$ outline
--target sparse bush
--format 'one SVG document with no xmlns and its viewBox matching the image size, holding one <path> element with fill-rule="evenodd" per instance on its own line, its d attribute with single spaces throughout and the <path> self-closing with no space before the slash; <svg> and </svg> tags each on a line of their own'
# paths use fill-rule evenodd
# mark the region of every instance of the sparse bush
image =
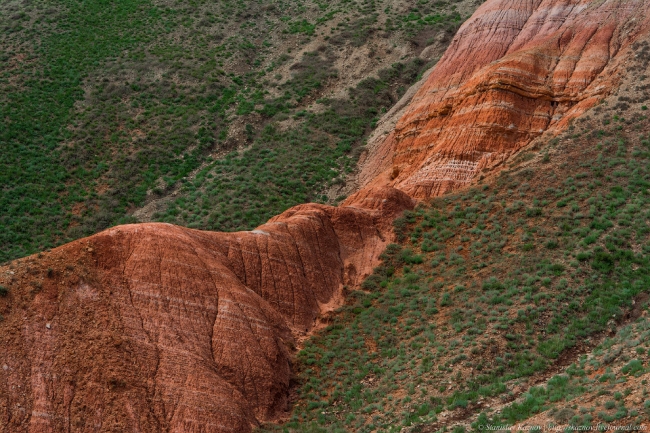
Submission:
<svg viewBox="0 0 650 433">
<path fill-rule="evenodd" d="M 640 360 L 636 359 L 634 359 L 624 366 L 621 371 L 624 374 L 635 375 L 643 371 L 643 364 Z"/>
</svg>

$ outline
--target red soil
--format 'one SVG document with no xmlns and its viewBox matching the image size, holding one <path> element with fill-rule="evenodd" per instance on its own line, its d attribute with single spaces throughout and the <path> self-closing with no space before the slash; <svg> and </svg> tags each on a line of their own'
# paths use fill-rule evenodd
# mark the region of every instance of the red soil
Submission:
<svg viewBox="0 0 650 433">
<path fill-rule="evenodd" d="M 286 410 L 294 341 L 311 330 L 318 316 L 336 304 L 330 301 L 341 296 L 343 285 L 357 285 L 372 269 L 390 237 L 390 221 L 403 210 L 414 206 L 410 198 L 395 189 L 376 189 L 356 194 L 341 208 L 310 204 L 292 208 L 251 232 L 227 233 L 202 232 L 166 224 L 144 224 L 119 226 L 37 256 L 21 260 L 0 269 L 0 283 L 11 288 L 10 298 L 1 300 L 0 312 L 11 308 L 0 330 L 0 431 L 13 432 L 113 431 L 246 432 L 260 420 L 271 420 Z"/>
<path fill-rule="evenodd" d="M 390 136 L 373 149 L 360 177 L 365 187 L 337 208 L 313 204 L 294 207 L 251 232 L 210 233 L 163 224 L 123 225 L 0 268 L 0 284 L 10 288 L 9 297 L 0 297 L 0 312 L 6 319 L 0 323 L 0 432 L 134 431 L 139 432 L 249 432 L 259 421 L 275 419 L 286 410 L 294 342 L 310 332 L 319 316 L 342 304 L 344 285 L 356 287 L 377 263 L 378 256 L 392 237 L 391 222 L 400 212 L 413 206 L 413 199 L 438 195 L 471 182 L 481 170 L 493 168 L 545 131 L 561 129 L 617 86 L 632 42 L 648 34 L 650 0 L 489 0 L 467 21 Z"/>
</svg>

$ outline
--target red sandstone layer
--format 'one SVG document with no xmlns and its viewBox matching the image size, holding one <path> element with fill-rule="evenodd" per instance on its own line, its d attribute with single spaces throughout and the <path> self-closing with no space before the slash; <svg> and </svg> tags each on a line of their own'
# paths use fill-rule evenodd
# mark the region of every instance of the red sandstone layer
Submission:
<svg viewBox="0 0 650 433">
<path fill-rule="evenodd" d="M 632 43 L 647 34 L 650 27 L 649 2 L 642 0 L 492 0 L 483 4 L 461 28 L 443 57 L 414 97 L 392 133 L 373 147 L 360 175 L 361 185 L 393 186 L 418 199 L 440 195 L 471 183 L 482 170 L 493 169 L 544 132 L 562 129 L 571 120 L 590 108 L 618 84 Z"/>
<path fill-rule="evenodd" d="M 309 204 L 290 209 L 252 232 L 212 233 L 159 224 L 120 226 L 61 247 L 37 257 L 31 257 L 0 268 L 0 284 L 10 287 L 10 297 L 0 299 L 0 312 L 7 317 L 0 324 L 0 432 L 138 431 L 142 432 L 248 432 L 258 421 L 272 419 L 286 409 L 294 341 L 310 331 L 319 315 L 341 304 L 344 285 L 356 286 L 369 273 L 392 234 L 391 221 L 402 211 L 413 206 L 410 196 L 424 199 L 470 183 L 481 170 L 499 164 L 544 131 L 563 127 L 617 85 L 628 52 L 627 45 L 647 34 L 650 0 L 488 0 L 461 29 L 446 54 L 413 99 L 392 134 L 373 148 L 361 176 L 365 187 L 338 208 Z"/>
<path fill-rule="evenodd" d="M 343 284 L 356 285 L 369 273 L 390 238 L 390 222 L 400 212 L 413 206 L 411 199 L 395 189 L 366 190 L 352 197 L 348 206 L 338 208 L 313 204 L 294 207 L 251 232 L 227 233 L 202 232 L 166 224 L 141 224 L 116 227 L 0 269 L 0 283 L 11 288 L 10 298 L 0 301 L 12 307 L 0 328 L 0 432 L 132 431 L 153 432 L 247 432 L 260 420 L 269 420 L 286 410 L 294 339 L 311 331 L 319 314 L 339 305 Z"/>
</svg>

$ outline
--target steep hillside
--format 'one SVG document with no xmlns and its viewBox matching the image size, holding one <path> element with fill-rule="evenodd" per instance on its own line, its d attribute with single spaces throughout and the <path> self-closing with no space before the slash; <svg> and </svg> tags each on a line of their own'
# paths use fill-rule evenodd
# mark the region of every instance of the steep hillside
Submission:
<svg viewBox="0 0 650 433">
<path fill-rule="evenodd" d="M 634 44 L 619 90 L 576 119 L 563 135 L 547 134 L 531 143 L 497 175 L 490 175 L 476 185 L 423 203 L 394 222 L 399 243 L 389 245 L 373 275 L 347 297 L 346 305 L 331 317 L 329 326 L 307 342 L 298 355 L 298 383 L 293 416 L 280 428 L 267 426 L 268 431 L 394 431 L 417 432 L 487 430 L 489 425 L 515 431 L 514 425 L 545 431 L 596 428 L 599 424 L 634 427 L 650 424 L 648 312 L 650 277 L 650 121 L 647 110 L 650 103 L 650 44 L 647 39 Z"/>
<path fill-rule="evenodd" d="M 296 339 L 309 331 L 329 305 L 340 305 L 340 286 L 359 284 L 358 279 L 370 271 L 378 254 L 385 248 L 390 222 L 404 209 L 412 208 L 411 199 L 395 190 L 379 190 L 356 195 L 351 207 L 337 208 L 313 204 L 296 207 L 250 232 L 228 234 L 196 231 L 166 224 L 146 224 L 121 226 L 0 268 L 1 301 L 0 339 L 3 349 L 0 355 L 0 431 L 64 431 L 67 425 L 82 430 L 100 425 L 103 431 L 186 431 L 245 432 L 260 420 L 271 420 L 286 412 L 292 353 Z"/>
<path fill-rule="evenodd" d="M 650 25 L 646 1 L 576 1 L 560 2 L 552 0 L 515 1 L 488 1 L 463 25 L 448 51 L 414 97 L 389 137 L 378 137 L 360 176 L 361 184 L 388 185 L 401 189 L 417 199 L 437 196 L 471 183 L 484 171 L 488 171 L 501 164 L 533 139 L 548 130 L 566 126 L 568 122 L 595 104 L 617 86 L 621 77 L 625 75 L 632 42 L 647 32 Z"/>
<path fill-rule="evenodd" d="M 561 398 L 600 392 L 573 367 L 557 380 L 552 376 L 598 345 L 605 334 L 641 315 L 648 283 L 648 123 L 645 104 L 650 47 L 647 42 L 650 1 L 531 0 L 523 2 L 490 0 L 460 29 L 440 63 L 379 122 L 356 182 L 364 186 L 337 206 L 302 204 L 289 209 L 251 231 L 217 233 L 159 223 L 124 225 L 0 267 L 0 432 L 39 432 L 80 430 L 125 431 L 246 432 L 266 422 L 286 422 L 263 428 L 293 431 L 398 431 L 403 427 L 424 431 L 525 419 L 531 416 L 555 416 L 556 388 L 564 390 Z M 209 100 L 208 112 L 237 129 L 232 114 L 260 120 L 264 128 L 258 137 L 254 127 L 240 129 L 251 138 L 230 154 L 203 160 L 183 150 L 176 155 L 187 163 L 186 182 L 162 187 L 171 198 L 157 201 L 140 215 L 201 224 L 231 224 L 232 228 L 249 225 L 269 212 L 309 198 L 307 187 L 332 194 L 325 181 L 353 169 L 350 153 L 371 128 L 382 107 L 387 109 L 410 67 L 398 64 L 349 90 L 347 102 L 333 87 L 330 99 L 309 99 L 325 96 L 328 48 L 302 57 L 287 93 L 256 96 L 254 83 L 236 75 Z M 487 145 L 502 172 L 491 164 L 474 186 L 414 207 L 413 196 L 421 199 L 461 187 L 476 177 L 468 158 Z M 73 161 L 93 150 L 149 164 L 145 154 L 130 153 L 118 134 L 115 142 L 125 147 L 89 147 L 67 154 Z M 134 94 L 120 92 L 116 99 L 145 114 L 156 104 L 129 83 Z M 156 120 L 176 131 L 175 123 L 208 113 L 172 110 L 167 106 Z M 313 15 L 303 21 L 283 20 L 288 35 L 308 35 L 321 24 Z M 443 15 L 423 16 L 415 13 L 403 22 L 426 28 L 450 20 Z M 447 169 L 469 166 L 465 180 L 435 175 L 441 157 Z M 125 194 L 145 194 L 136 169 L 121 173 L 133 182 Z M 339 30 L 352 46 L 364 33 L 346 21 Z M 644 359 L 629 366 L 615 364 L 625 376 L 645 373 Z M 176 40 L 191 40 L 193 21 L 187 21 L 188 33 L 174 33 L 173 22 L 162 20 Z M 281 121 L 285 104 L 296 110 L 302 101 L 313 106 Z M 104 202 L 74 210 L 95 219 Z M 184 148 L 205 156 L 200 139 L 208 131 L 198 128 L 199 145 Z M 20 85 L 50 82 L 35 72 Z M 642 423 L 644 415 L 637 411 L 619 417 Z M 137 22 L 138 11 L 162 17 L 146 7 L 126 14 Z M 241 65 L 233 55 L 222 58 L 224 65 Z M 628 392 L 615 405 L 641 398 Z M 571 120 L 602 99 L 601 103 L 575 122 Z M 76 188 L 75 178 L 63 176 L 67 188 Z M 191 97 L 173 93 L 174 105 Z M 506 159 L 527 146 L 506 169 Z M 133 44 L 126 26 L 118 35 Z M 642 322 L 622 334 L 644 331 Z M 151 187 L 160 180 L 158 171 L 149 177 Z M 262 116 L 268 107 L 276 121 Z M 157 206 L 169 206 L 162 217 Z M 597 349 L 591 359 L 601 363 Z"/>
<path fill-rule="evenodd" d="M 421 4 L 416 1 L 256 1 L 178 2 L 158 0 L 81 1 L 77 0 L 27 1 L 5 0 L 0 5 L 0 147 L 3 157 L 0 162 L 0 263 L 92 234 L 120 222 L 161 221 L 214 230 L 251 229 L 296 204 L 321 200 L 331 182 L 341 183 L 356 164 L 357 150 L 378 115 L 389 107 L 445 49 L 460 24 L 476 7 L 474 0 Z M 273 169 L 270 175 L 259 169 L 260 165 Z M 205 197 L 205 204 L 196 201 L 198 193 Z"/>
</svg>

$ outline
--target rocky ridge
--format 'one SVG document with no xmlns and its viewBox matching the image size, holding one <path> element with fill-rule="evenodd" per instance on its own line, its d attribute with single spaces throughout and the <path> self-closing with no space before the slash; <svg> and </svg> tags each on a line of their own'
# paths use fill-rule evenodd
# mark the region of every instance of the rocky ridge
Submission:
<svg viewBox="0 0 650 433">
<path fill-rule="evenodd" d="M 498 0 L 486 2 L 459 32 L 446 54 L 411 100 L 394 131 L 374 143 L 360 175 L 362 189 L 337 208 L 310 203 L 292 208 L 251 232 L 225 233 L 202 232 L 164 224 L 123 225 L 0 268 L 0 284 L 9 288 L 9 295 L 0 299 L 0 311 L 6 318 L 0 325 L 0 432 L 53 432 L 79 430 L 121 431 L 248 432 L 260 421 L 275 419 L 286 410 L 291 371 L 291 355 L 296 343 L 313 329 L 319 316 L 341 305 L 346 286 L 357 286 L 372 269 L 392 235 L 391 222 L 400 212 L 413 206 L 413 200 L 438 195 L 470 183 L 482 170 L 493 169 L 544 131 L 561 129 L 618 84 L 631 43 L 647 33 L 648 1 Z"/>
<path fill-rule="evenodd" d="M 312 203 L 292 208 L 251 232 L 227 233 L 203 232 L 166 224 L 151 223 L 119 226 L 34 257 L 14 262 L 0 270 L 2 284 L 10 287 L 12 310 L 2 325 L 2 372 L 0 376 L 0 428 L 4 431 L 67 431 L 72 428 L 112 431 L 248 431 L 260 420 L 271 420 L 286 411 L 291 368 L 291 354 L 297 339 L 311 331 L 319 315 L 339 305 L 344 285 L 356 286 L 371 270 L 390 238 L 390 222 L 398 213 L 413 206 L 411 199 L 395 189 L 364 190 L 349 199 L 347 205 L 337 208 Z"/>
<path fill-rule="evenodd" d="M 360 185 L 387 185 L 395 187 L 418 199 L 437 196 L 471 183 L 483 171 L 492 170 L 544 132 L 559 131 L 617 87 L 625 67 L 632 43 L 648 33 L 647 1 L 572 1 L 540 0 L 522 1 L 500 0 L 485 2 L 461 28 L 443 57 L 414 96 L 393 130 L 385 136 L 374 137 L 359 177 Z"/>
</svg>

